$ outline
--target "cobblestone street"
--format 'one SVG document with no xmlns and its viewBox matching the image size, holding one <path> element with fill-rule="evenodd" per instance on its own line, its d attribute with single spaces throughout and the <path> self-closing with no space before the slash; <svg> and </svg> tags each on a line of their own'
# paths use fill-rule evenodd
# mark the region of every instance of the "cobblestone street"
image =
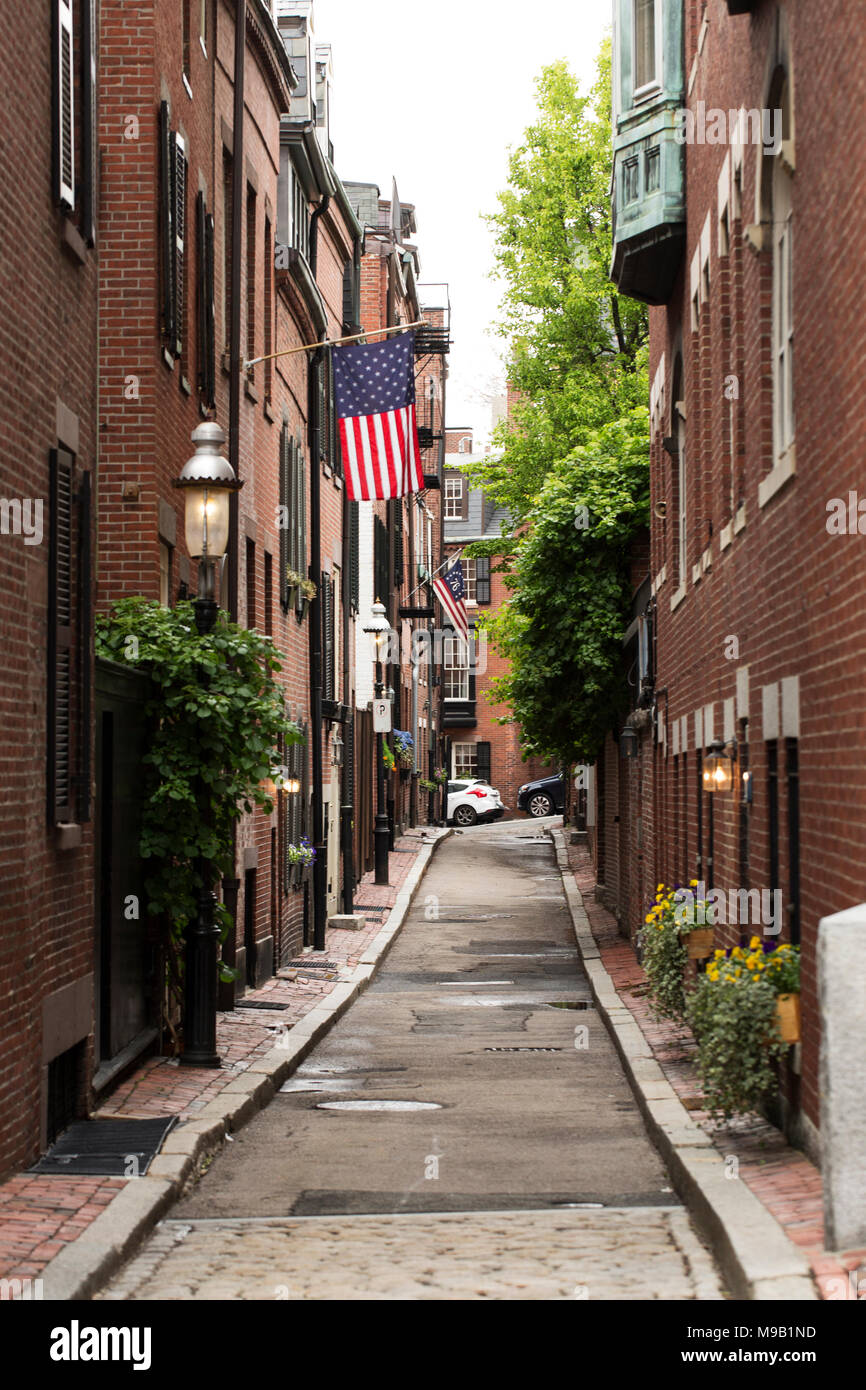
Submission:
<svg viewBox="0 0 866 1390">
<path fill-rule="evenodd" d="M 102 1297 L 110 1299 L 719 1299 L 719 1280 L 649 1141 L 611 1042 L 591 1001 L 550 841 L 539 827 L 517 824 L 455 835 L 439 849 L 399 939 L 374 983 L 302 1065 L 267 1109 L 243 1129 Z"/>
</svg>

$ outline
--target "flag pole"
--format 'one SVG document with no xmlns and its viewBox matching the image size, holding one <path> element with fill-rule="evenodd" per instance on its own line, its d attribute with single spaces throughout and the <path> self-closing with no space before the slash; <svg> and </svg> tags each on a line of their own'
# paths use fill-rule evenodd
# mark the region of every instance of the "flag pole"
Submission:
<svg viewBox="0 0 866 1390">
<path fill-rule="evenodd" d="M 243 362 L 243 370 L 247 371 L 254 366 L 262 362 L 276 359 L 284 356 L 325 347 L 333 347 L 393 332 L 403 332 L 425 325 L 427 321 L 417 321 L 410 324 L 398 324 L 376 330 L 371 330 L 334 340 L 325 340 L 314 343 L 308 343 L 300 346 L 248 360 Z"/>
<path fill-rule="evenodd" d="M 455 563 L 462 558 L 465 547 L 461 547 L 455 554 L 450 555 L 430 574 L 428 579 L 420 582 L 410 593 L 407 598 L 405 606 L 408 606 L 409 600 L 417 594 L 423 586 L 427 584 L 438 575 L 440 571 L 448 565 Z"/>
</svg>

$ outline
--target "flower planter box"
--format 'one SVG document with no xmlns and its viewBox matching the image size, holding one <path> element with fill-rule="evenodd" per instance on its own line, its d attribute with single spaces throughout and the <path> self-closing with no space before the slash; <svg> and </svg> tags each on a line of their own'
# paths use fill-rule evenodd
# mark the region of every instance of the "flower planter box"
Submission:
<svg viewBox="0 0 866 1390">
<path fill-rule="evenodd" d="M 777 1011 L 780 1035 L 783 1042 L 793 1044 L 800 1041 L 801 1033 L 801 1007 L 799 994 L 784 994 L 777 997 Z"/>
<path fill-rule="evenodd" d="M 688 958 L 692 960 L 700 960 L 709 956 L 713 951 L 714 933 L 713 928 L 698 928 L 687 934 L 685 940 Z"/>
</svg>

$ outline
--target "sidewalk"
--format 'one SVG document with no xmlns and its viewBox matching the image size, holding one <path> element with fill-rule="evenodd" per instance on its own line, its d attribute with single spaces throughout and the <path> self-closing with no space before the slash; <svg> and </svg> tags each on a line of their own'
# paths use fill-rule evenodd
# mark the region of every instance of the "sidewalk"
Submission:
<svg viewBox="0 0 866 1390">
<path fill-rule="evenodd" d="M 270 1099 L 279 1085 L 369 982 L 397 933 L 434 848 L 447 832 L 427 828 L 426 837 L 420 828 L 398 839 L 389 859 L 389 887 L 377 887 L 370 872 L 355 888 L 356 913 L 367 917 L 365 930 L 327 930 L 325 955 L 309 957 L 333 963 L 334 970 L 299 965 L 283 969 L 259 990 L 246 992 L 242 1000 L 272 1003 L 275 1009 L 240 1009 L 217 1015 L 217 1046 L 224 1063 L 220 1070 L 181 1068 L 175 1058 L 151 1057 L 110 1094 L 95 1113 L 97 1117 L 147 1118 L 177 1114 L 179 1121 L 143 1180 L 16 1173 L 0 1184 L 0 1279 L 46 1278 L 45 1296 L 86 1296 L 77 1289 L 101 1249 L 106 1267 L 116 1265 L 125 1248 L 162 1214 L 198 1162 L 219 1147 L 227 1130 L 238 1127 Z M 112 1253 L 110 1236 L 91 1241 L 92 1253 L 73 1261 L 71 1248 L 102 1216 L 101 1231 L 119 1206 L 125 1207 L 126 1242 Z M 70 1283 L 64 1276 L 51 1291 L 49 1263 L 62 1256 L 78 1271 Z M 118 1200 L 129 1188 L 137 1188 L 135 1200 Z"/>
<path fill-rule="evenodd" d="M 801 1152 L 791 1147 L 779 1130 L 758 1115 L 740 1117 L 727 1124 L 714 1122 L 702 1105 L 701 1087 L 694 1063 L 695 1043 L 687 1029 L 653 1018 L 645 991 L 646 978 L 630 943 L 619 933 L 616 921 L 594 898 L 595 874 L 587 848 L 569 844 L 567 827 L 564 833 L 566 857 L 602 962 L 619 996 L 691 1120 L 708 1134 L 718 1154 L 730 1165 L 735 1158 L 739 1178 L 805 1256 L 821 1299 L 866 1299 L 866 1249 L 832 1252 L 825 1250 L 821 1171 Z"/>
</svg>

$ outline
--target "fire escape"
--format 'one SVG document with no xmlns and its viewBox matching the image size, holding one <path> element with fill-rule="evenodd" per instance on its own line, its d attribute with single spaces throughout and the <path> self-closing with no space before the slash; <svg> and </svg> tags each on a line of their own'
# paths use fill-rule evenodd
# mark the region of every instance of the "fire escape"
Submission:
<svg viewBox="0 0 866 1390">
<path fill-rule="evenodd" d="M 422 288 L 440 290 L 439 303 L 442 307 L 430 307 L 422 311 L 428 318 L 415 332 L 416 386 L 416 409 L 419 438 L 426 489 L 440 489 L 445 449 L 445 405 L 447 370 L 446 359 L 451 346 L 451 310 L 448 284 L 433 286 L 427 285 Z"/>
</svg>

